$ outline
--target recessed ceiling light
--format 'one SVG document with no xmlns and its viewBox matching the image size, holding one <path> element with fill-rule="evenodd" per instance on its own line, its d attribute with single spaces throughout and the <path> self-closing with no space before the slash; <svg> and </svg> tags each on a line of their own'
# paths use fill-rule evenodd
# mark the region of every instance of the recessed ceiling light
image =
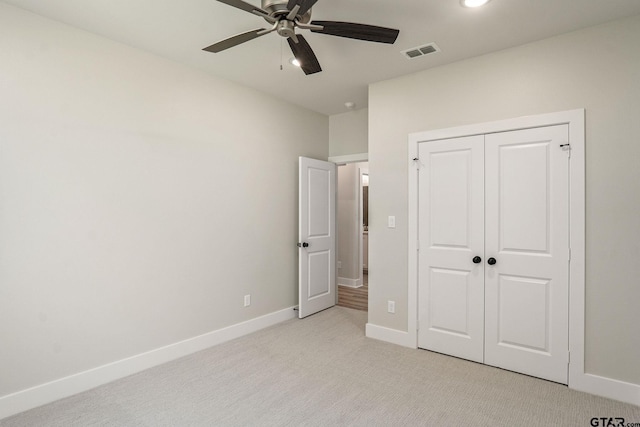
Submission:
<svg viewBox="0 0 640 427">
<path fill-rule="evenodd" d="M 470 8 L 473 8 L 482 6 L 489 2 L 491 0 L 461 0 L 461 2 L 462 6 Z"/>
<path fill-rule="evenodd" d="M 295 58 L 291 58 L 289 62 L 293 65 L 297 67 L 300 67 L 301 65 L 299 61 Z"/>
</svg>

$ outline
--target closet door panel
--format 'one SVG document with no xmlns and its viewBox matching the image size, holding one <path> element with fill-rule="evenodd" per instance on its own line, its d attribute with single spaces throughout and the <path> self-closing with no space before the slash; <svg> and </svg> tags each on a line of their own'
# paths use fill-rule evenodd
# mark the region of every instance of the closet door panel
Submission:
<svg viewBox="0 0 640 427">
<path fill-rule="evenodd" d="M 485 205 L 485 257 L 495 259 L 495 264 L 485 264 L 485 363 L 566 384 L 568 372 L 568 237 L 568 153 L 559 146 L 568 142 L 568 129 L 566 125 L 523 130 L 487 135 L 485 139 L 485 178 L 486 182 Z"/>
<path fill-rule="evenodd" d="M 418 206 L 419 212 L 419 317 L 420 327 L 418 339 L 420 347 L 480 362 L 483 358 L 484 322 L 484 265 L 473 263 L 473 257 L 482 255 L 484 243 L 484 215 L 483 211 L 484 187 L 483 135 L 422 143 L 419 147 L 420 162 Z"/>
</svg>

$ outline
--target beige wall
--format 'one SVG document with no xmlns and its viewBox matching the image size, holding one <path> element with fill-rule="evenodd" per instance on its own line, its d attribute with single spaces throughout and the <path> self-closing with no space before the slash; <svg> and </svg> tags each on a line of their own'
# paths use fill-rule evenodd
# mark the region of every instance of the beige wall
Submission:
<svg viewBox="0 0 640 427">
<path fill-rule="evenodd" d="M 361 225 L 358 220 L 360 207 L 359 184 L 360 170 L 367 170 L 369 163 L 363 162 L 343 165 L 338 167 L 337 222 L 337 252 L 338 256 L 337 260 L 341 262 L 341 267 L 338 271 L 339 283 L 341 278 L 353 280 L 359 279 L 361 274 L 360 270 L 359 243 L 362 237 L 360 233 L 361 229 Z"/>
<path fill-rule="evenodd" d="M 357 223 L 358 207 L 357 181 L 358 169 L 356 165 L 352 163 L 338 167 L 337 235 L 337 259 L 342 266 L 338 269 L 338 284 L 343 282 L 339 279 L 346 279 L 357 280 L 359 276 L 357 265 L 358 261 Z"/>
<path fill-rule="evenodd" d="M 639 139 L 640 131 L 640 16 L 623 20 L 375 84 L 370 87 L 369 112 L 369 165 L 377 184 L 370 189 L 370 260 L 376 267 L 370 274 L 369 322 L 376 325 L 407 331 L 407 137 L 409 133 L 523 116 L 582 108 L 586 108 L 586 350 L 586 368 L 587 372 L 640 385 L 640 334 L 638 330 L 638 304 L 640 300 L 640 147 Z M 396 215 L 397 229 L 386 229 L 387 215 Z M 396 314 L 387 314 L 386 300 L 396 300 Z"/>
<path fill-rule="evenodd" d="M 297 299 L 297 166 L 299 155 L 323 159 L 328 157 L 328 118 L 115 42 L 38 17 L 0 3 L 0 397 L 31 387 L 296 305 Z M 252 294 L 251 307 L 243 308 L 243 295 Z"/>
<path fill-rule="evenodd" d="M 352 111 L 346 113 L 335 115 L 329 117 L 329 156 L 333 157 L 346 155 L 368 153 L 368 108 L 358 110 Z"/>
<path fill-rule="evenodd" d="M 359 228 L 357 223 L 358 205 L 357 191 L 358 179 L 358 167 L 367 167 L 367 163 L 352 163 L 338 167 L 338 209 L 337 216 L 338 236 L 337 247 L 338 259 L 342 266 L 338 271 L 338 277 L 353 280 L 360 278 L 358 251 Z M 329 149 L 330 157 L 368 153 L 368 109 L 365 108 L 329 117 Z"/>
</svg>

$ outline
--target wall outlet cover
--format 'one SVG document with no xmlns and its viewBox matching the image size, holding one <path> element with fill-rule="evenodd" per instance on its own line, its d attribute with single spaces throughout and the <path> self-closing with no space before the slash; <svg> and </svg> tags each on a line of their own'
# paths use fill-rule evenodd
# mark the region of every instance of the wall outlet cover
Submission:
<svg viewBox="0 0 640 427">
<path fill-rule="evenodd" d="M 388 312 L 391 313 L 395 313 L 395 301 L 388 301 Z"/>
</svg>

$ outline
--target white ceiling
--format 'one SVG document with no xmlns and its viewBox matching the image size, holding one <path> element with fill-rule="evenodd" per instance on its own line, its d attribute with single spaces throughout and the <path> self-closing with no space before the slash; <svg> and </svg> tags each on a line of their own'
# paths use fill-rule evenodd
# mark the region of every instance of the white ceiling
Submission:
<svg viewBox="0 0 640 427">
<path fill-rule="evenodd" d="M 217 54 L 205 52 L 201 49 L 229 36 L 257 28 L 265 28 L 266 23 L 260 18 L 214 0 L 4 0 L 7 3 L 106 37 L 200 69 L 210 73 L 274 95 L 280 98 L 327 115 L 346 112 L 345 101 L 356 102 L 356 108 L 366 107 L 368 84 L 560 34 L 623 17 L 640 14 L 640 0 L 493 0 L 481 9 L 468 9 L 460 6 L 459 0 L 319 0 L 313 9 L 312 19 L 355 22 L 397 28 L 400 34 L 394 46 L 311 33 L 307 31 L 303 33 L 319 59 L 323 72 L 308 76 L 287 62 L 292 56 L 285 39 L 273 33 Z M 400 51 L 431 42 L 437 43 L 442 52 L 411 60 L 406 59 Z M 247 0 L 251 4 L 260 5 L 259 0 Z"/>
</svg>

